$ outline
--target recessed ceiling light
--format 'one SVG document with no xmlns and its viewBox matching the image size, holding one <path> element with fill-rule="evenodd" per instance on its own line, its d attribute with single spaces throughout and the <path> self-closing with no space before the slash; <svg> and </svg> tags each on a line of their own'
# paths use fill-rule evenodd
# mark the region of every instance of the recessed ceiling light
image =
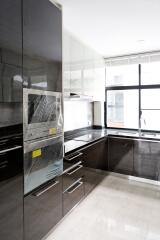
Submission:
<svg viewBox="0 0 160 240">
<path fill-rule="evenodd" d="M 139 40 L 137 40 L 137 43 L 144 43 L 146 41 L 142 39 Z"/>
</svg>

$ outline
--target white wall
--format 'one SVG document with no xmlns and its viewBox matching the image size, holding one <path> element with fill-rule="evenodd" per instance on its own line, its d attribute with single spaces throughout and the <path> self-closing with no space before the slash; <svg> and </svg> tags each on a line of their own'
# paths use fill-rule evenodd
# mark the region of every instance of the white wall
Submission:
<svg viewBox="0 0 160 240">
<path fill-rule="evenodd" d="M 85 127 L 92 126 L 93 122 L 93 118 L 92 103 L 91 103 L 87 101 L 69 100 L 65 100 L 64 103 L 64 131 L 68 131 L 76 129 Z"/>
</svg>

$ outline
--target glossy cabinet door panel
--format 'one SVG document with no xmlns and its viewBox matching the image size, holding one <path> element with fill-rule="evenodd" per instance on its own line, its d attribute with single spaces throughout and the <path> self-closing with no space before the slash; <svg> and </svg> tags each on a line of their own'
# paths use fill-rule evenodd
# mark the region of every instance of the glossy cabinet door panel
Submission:
<svg viewBox="0 0 160 240">
<path fill-rule="evenodd" d="M 59 222 L 62 217 L 62 182 L 61 177 L 58 178 L 51 181 L 45 185 L 24 198 L 24 226 L 25 240 L 40 240 Z"/>
<path fill-rule="evenodd" d="M 1 102 L 22 102 L 22 17 L 21 4 L 21 0 L 14 0 L 16 1 L 8 0 L 1 0 L 0 17 L 0 57 L 1 61 L 0 74 L 0 98 Z"/>
<path fill-rule="evenodd" d="M 89 146 L 82 150 L 82 152 L 84 155 L 84 166 L 87 167 L 96 169 L 107 170 L 107 139 L 105 138 Z"/>
<path fill-rule="evenodd" d="M 133 175 L 133 141 L 129 139 L 118 138 L 114 137 L 109 137 L 108 140 L 108 170 L 114 172 L 130 175 Z"/>
<path fill-rule="evenodd" d="M 78 204 L 78 203 L 84 196 L 84 180 L 85 179 L 81 178 L 74 182 L 64 193 L 63 191 L 63 215 L 67 214 L 72 208 Z"/>
<path fill-rule="evenodd" d="M 45 90 L 61 92 L 62 90 L 62 13 L 60 9 L 54 5 L 51 1 L 45 0 L 23 0 L 23 54 L 23 65 L 25 73 L 24 76 L 25 82 L 24 86 L 29 88 L 33 88 Z"/>
<path fill-rule="evenodd" d="M 4 240 L 22 240 L 23 238 L 23 168 L 22 163 L 23 165 L 23 154 L 22 149 L 16 149 L 18 150 L 13 150 L 6 152 L 0 153 L 0 238 Z M 5 142 L 0 141 L 0 144 L 3 144 Z"/>
<path fill-rule="evenodd" d="M 11 65 L 5 64 L 3 64 L 2 75 L 2 79 L 1 77 L 3 89 L 3 102 L 22 102 L 22 68 Z"/>
<path fill-rule="evenodd" d="M 89 194 L 96 186 L 98 184 L 104 179 L 105 175 L 104 175 L 100 172 L 95 169 L 86 167 L 84 168 L 85 176 L 85 180 L 84 178 L 85 184 L 85 195 Z"/>
<path fill-rule="evenodd" d="M 139 141 L 135 141 L 134 154 L 134 175 L 140 177 L 154 180 L 158 180 L 160 179 L 159 174 L 160 176 L 160 142 L 149 141 L 145 141 L 141 140 Z"/>
</svg>

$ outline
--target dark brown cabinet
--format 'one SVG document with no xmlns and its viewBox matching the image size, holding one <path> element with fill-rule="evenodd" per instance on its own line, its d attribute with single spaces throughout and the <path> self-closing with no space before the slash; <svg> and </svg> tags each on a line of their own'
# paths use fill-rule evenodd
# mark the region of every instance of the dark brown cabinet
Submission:
<svg viewBox="0 0 160 240">
<path fill-rule="evenodd" d="M 160 142 L 144 140 L 136 140 L 134 144 L 134 175 L 140 177 L 155 180 L 160 180 Z"/>
<path fill-rule="evenodd" d="M 70 154 L 64 158 L 64 164 L 65 168 L 67 168 L 63 175 L 63 215 L 67 214 L 84 196 L 84 176 L 83 157 L 83 153 L 79 152 L 75 152 L 71 154 Z"/>
<path fill-rule="evenodd" d="M 83 153 L 84 157 L 84 166 L 90 168 L 96 169 L 107 170 L 107 138 L 104 138 L 94 143 L 89 146 L 88 146 L 81 151 Z"/>
<path fill-rule="evenodd" d="M 49 182 L 39 189 L 33 192 L 29 195 L 24 197 L 24 228 L 25 240 L 39 240 L 43 238 L 60 220 L 62 217 L 62 181 L 61 177 L 59 177 Z"/>
<path fill-rule="evenodd" d="M 9 139 L 0 139 L 0 239 L 7 240 L 23 240 L 23 155 L 22 144 L 20 139 L 13 138 L 14 145 Z"/>
<path fill-rule="evenodd" d="M 62 13 L 61 9 L 54 5 L 51 1 L 37 0 L 23 0 L 23 67 L 25 71 L 24 77 L 25 81 L 25 87 L 52 91 L 61 92 L 62 90 Z"/>
<path fill-rule="evenodd" d="M 99 170 L 107 170 L 107 138 L 104 138 L 88 146 L 81 150 L 81 151 L 83 154 L 84 167 L 85 179 L 85 195 L 86 195 L 91 191 L 92 191 L 95 186 L 102 181 L 104 177 L 103 174 L 98 171 Z"/>
<path fill-rule="evenodd" d="M 130 175 L 133 175 L 134 164 L 133 161 L 133 152 L 134 144 L 133 140 L 125 138 L 111 137 L 109 137 L 108 140 L 108 170 L 114 172 Z"/>
</svg>

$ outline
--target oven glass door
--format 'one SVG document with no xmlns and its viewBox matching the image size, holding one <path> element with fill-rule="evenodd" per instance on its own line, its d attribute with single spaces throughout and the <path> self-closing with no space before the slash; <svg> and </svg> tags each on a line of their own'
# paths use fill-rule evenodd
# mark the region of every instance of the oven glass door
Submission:
<svg viewBox="0 0 160 240">
<path fill-rule="evenodd" d="M 28 97 L 28 124 L 39 123 L 48 122 L 50 121 L 54 122 L 56 121 L 57 105 L 56 96 L 41 95 L 33 94 L 29 94 Z"/>
<path fill-rule="evenodd" d="M 24 190 L 25 194 L 29 193 L 30 192 L 38 187 L 44 183 L 52 179 L 56 176 L 61 175 L 63 171 L 63 137 L 58 137 L 56 138 L 52 138 L 35 142 L 29 143 L 24 143 L 24 150 L 25 154 L 24 155 Z"/>
</svg>

